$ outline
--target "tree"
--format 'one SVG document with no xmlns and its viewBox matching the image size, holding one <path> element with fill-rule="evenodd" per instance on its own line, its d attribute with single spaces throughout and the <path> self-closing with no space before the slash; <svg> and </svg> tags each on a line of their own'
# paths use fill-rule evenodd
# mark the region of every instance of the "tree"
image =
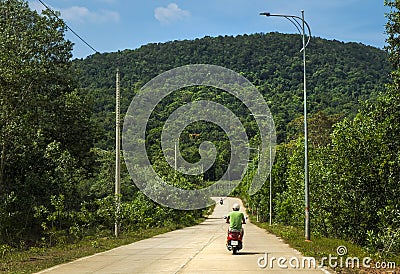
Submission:
<svg viewBox="0 0 400 274">
<path fill-rule="evenodd" d="M 0 241 L 4 236 L 5 229 L 11 239 L 14 231 L 24 234 L 31 230 L 34 225 L 32 209 L 34 205 L 49 203 L 51 195 L 65 194 L 66 201 L 72 204 L 77 202 L 75 190 L 79 176 L 83 176 L 93 142 L 93 137 L 90 120 L 91 110 L 88 104 L 76 89 L 77 85 L 71 67 L 72 43 L 64 38 L 66 27 L 63 21 L 47 10 L 40 15 L 35 11 L 30 10 L 26 1 L 14 0 L 0 0 L 0 7 L 0 161 L 0 197 L 15 194 L 13 205 L 9 205 L 9 216 L 13 216 L 6 223 L 2 222 L 0 226 Z"/>
</svg>

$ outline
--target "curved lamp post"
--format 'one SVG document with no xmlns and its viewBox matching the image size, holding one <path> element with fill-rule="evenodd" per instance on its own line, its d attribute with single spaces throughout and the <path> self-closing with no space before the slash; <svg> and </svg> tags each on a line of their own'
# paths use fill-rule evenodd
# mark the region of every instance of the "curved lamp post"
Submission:
<svg viewBox="0 0 400 274">
<path fill-rule="evenodd" d="M 309 185 L 308 162 L 308 141 L 307 118 L 307 106 L 306 101 L 307 97 L 306 80 L 306 57 L 305 50 L 310 41 L 311 37 L 311 31 L 310 27 L 304 18 L 304 10 L 301 9 L 302 17 L 292 15 L 276 14 L 272 14 L 268 12 L 260 13 L 260 15 L 271 17 L 281 17 L 285 18 L 291 22 L 302 36 L 302 40 L 303 46 L 301 50 L 299 50 L 303 52 L 303 73 L 304 103 L 304 176 L 305 198 L 305 240 L 308 241 L 310 240 L 310 220 L 309 209 L 310 205 L 309 198 Z M 308 39 L 306 43 L 306 27 L 308 31 Z"/>
</svg>

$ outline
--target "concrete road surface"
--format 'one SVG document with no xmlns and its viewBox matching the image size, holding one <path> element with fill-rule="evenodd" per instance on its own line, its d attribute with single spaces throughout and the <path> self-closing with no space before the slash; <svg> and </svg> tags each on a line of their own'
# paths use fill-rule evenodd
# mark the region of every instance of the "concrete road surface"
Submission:
<svg viewBox="0 0 400 274">
<path fill-rule="evenodd" d="M 45 270 L 40 273 L 157 273 L 268 273 L 272 272 L 283 273 L 328 273 L 327 271 L 313 266 L 309 267 L 308 262 L 296 251 L 276 237 L 250 223 L 244 225 L 245 230 L 243 248 L 237 255 L 232 255 L 232 252 L 227 251 L 225 244 L 226 240 L 227 226 L 223 217 L 229 213 L 233 204 L 238 201 L 241 205 L 240 199 L 226 198 L 222 206 L 218 202 L 212 215 L 204 222 L 199 225 L 167 233 L 91 256 Z M 280 257 L 284 258 L 279 261 Z"/>
</svg>

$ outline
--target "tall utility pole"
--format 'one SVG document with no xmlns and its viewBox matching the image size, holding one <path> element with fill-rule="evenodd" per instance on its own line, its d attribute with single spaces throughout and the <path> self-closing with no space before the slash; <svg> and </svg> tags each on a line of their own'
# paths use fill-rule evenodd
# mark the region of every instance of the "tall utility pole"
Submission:
<svg viewBox="0 0 400 274">
<path fill-rule="evenodd" d="M 304 168 L 305 172 L 304 177 L 305 185 L 304 183 L 305 195 L 305 240 L 310 242 L 310 211 L 309 190 L 309 173 L 308 166 L 309 168 L 308 161 L 308 139 L 307 116 L 307 105 L 306 101 L 307 96 L 306 79 L 306 47 L 307 45 L 305 39 L 306 33 L 305 35 L 305 30 L 306 22 L 304 18 L 304 10 L 301 10 L 302 18 L 301 17 L 302 25 L 302 37 L 303 49 L 302 47 L 303 55 L 303 86 L 304 108 L 304 149 L 305 153 L 304 158 Z M 307 23 L 307 26 L 310 34 L 309 39 L 311 38 L 311 32 L 309 27 Z"/>
<path fill-rule="evenodd" d="M 272 146 L 270 143 L 269 149 L 269 176 L 270 182 L 269 189 L 269 224 L 271 227 L 272 223 Z M 270 141 L 271 143 L 271 133 L 270 134 Z M 271 131 L 271 129 L 269 130 Z"/>
<path fill-rule="evenodd" d="M 296 28 L 302 37 L 302 42 L 303 46 L 301 50 L 303 53 L 303 81 L 304 113 L 304 175 L 304 180 L 305 202 L 305 240 L 310 242 L 310 212 L 309 189 L 309 181 L 308 158 L 308 140 L 307 117 L 307 99 L 306 76 L 306 55 L 305 50 L 310 41 L 311 37 L 311 30 L 309 24 L 305 21 L 304 14 L 304 10 L 301 10 L 302 17 L 294 15 L 276 14 L 272 14 L 268 12 L 264 12 L 259 14 L 268 17 L 281 17 L 285 18 L 291 22 Z M 308 31 L 308 40 L 306 43 L 306 27 Z"/>
<path fill-rule="evenodd" d="M 177 143 L 175 140 L 174 147 L 174 168 L 176 172 L 177 170 Z"/>
<path fill-rule="evenodd" d="M 120 76 L 119 69 L 117 69 L 116 78 L 116 146 L 115 144 L 116 150 L 115 175 L 115 199 L 116 203 L 115 222 L 115 236 L 118 237 L 119 231 L 119 223 L 120 201 Z"/>
</svg>

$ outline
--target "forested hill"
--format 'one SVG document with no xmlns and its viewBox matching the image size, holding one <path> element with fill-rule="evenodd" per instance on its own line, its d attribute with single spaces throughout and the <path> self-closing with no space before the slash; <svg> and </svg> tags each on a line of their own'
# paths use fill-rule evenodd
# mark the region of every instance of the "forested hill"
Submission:
<svg viewBox="0 0 400 274">
<path fill-rule="evenodd" d="M 272 33 L 235 36 L 205 37 L 201 39 L 178 41 L 146 45 L 134 50 L 126 50 L 113 53 L 96 54 L 74 62 L 80 73 L 81 86 L 95 99 L 96 111 L 104 122 L 106 132 L 113 127 L 112 113 L 114 109 L 115 72 L 118 66 L 122 74 L 121 82 L 122 88 L 122 111 L 126 110 L 136 90 L 156 75 L 173 68 L 189 64 L 212 64 L 222 66 L 243 74 L 248 79 L 262 92 L 269 105 L 277 125 L 279 141 L 285 141 L 286 124 L 302 114 L 302 97 L 303 67 L 301 50 L 302 44 L 299 35 Z M 313 37 L 307 49 L 307 83 L 309 112 L 314 113 L 323 110 L 328 114 L 353 115 L 359 107 L 359 101 L 373 98 L 384 89 L 391 68 L 387 61 L 387 55 L 385 51 L 358 43 L 346 43 Z M 114 144 L 111 136 L 107 143 Z"/>
</svg>

